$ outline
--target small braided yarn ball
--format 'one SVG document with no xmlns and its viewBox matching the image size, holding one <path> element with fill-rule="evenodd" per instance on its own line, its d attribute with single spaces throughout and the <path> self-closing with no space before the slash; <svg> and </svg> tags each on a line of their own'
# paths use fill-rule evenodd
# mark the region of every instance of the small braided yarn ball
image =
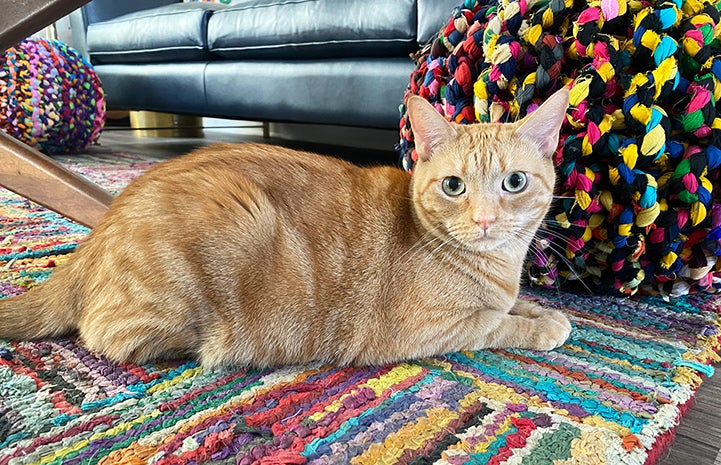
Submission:
<svg viewBox="0 0 721 465">
<path fill-rule="evenodd" d="M 76 51 L 62 42 L 36 38 L 29 38 L 6 51 L 0 62 L 0 128 L 19 140 L 47 154 L 75 151 L 86 147 L 97 140 L 105 124 L 105 101 L 101 84 L 91 65 Z"/>
<path fill-rule="evenodd" d="M 417 55 L 418 68 L 411 76 L 408 92 L 426 98 L 450 121 L 462 124 L 481 122 L 512 122 L 525 116 L 562 86 L 570 87 L 570 105 L 555 158 L 558 173 L 557 198 L 533 246 L 527 269 L 532 282 L 554 288 L 581 281 L 595 292 L 633 294 L 639 290 L 675 296 L 700 290 L 713 291 L 720 289 L 721 217 L 719 170 L 721 163 L 721 124 L 718 103 L 721 98 L 721 16 L 715 0 L 467 0 L 452 11 L 451 18 L 434 40 Z M 401 165 L 410 171 L 417 158 L 411 125 L 401 105 L 400 137 Z"/>
</svg>

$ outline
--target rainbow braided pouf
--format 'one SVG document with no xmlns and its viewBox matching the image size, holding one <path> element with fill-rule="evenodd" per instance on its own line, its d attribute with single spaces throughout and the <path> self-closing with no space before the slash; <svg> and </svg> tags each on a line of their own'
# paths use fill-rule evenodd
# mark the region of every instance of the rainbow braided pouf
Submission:
<svg viewBox="0 0 721 465">
<path fill-rule="evenodd" d="M 721 122 L 716 105 L 721 97 L 721 19 L 716 0 L 592 0 L 467 0 L 454 11 L 450 20 L 427 49 L 418 56 L 419 67 L 412 75 L 408 92 L 426 97 L 447 119 L 459 123 L 513 121 L 525 116 L 562 85 L 571 87 L 571 103 L 556 159 L 559 174 L 558 199 L 537 242 L 538 252 L 529 265 L 530 277 L 537 283 L 554 287 L 581 278 L 594 290 L 630 294 L 642 287 L 647 291 L 675 295 L 697 290 L 717 290 L 720 282 L 716 274 L 721 234 L 721 207 L 714 201 L 721 162 Z M 401 120 L 402 165 L 410 170 L 416 158 L 412 130 L 405 115 Z"/>
<path fill-rule="evenodd" d="M 535 288 L 530 295 L 568 314 L 574 327 L 568 343 L 553 351 L 496 350 L 453 354 L 385 366 L 346 368 L 313 365 L 261 371 L 241 369 L 205 372 L 189 359 L 161 365 L 116 364 L 90 352 L 74 340 L 0 341 L 0 465 L 271 464 L 392 464 L 627 465 L 654 464 L 672 442 L 676 424 L 688 408 L 703 377 L 714 373 L 710 363 L 718 359 L 721 320 L 718 297 L 705 293 L 678 297 L 672 304 L 657 297 L 601 297 Z M 18 294 L 44 280 L 88 231 L 7 191 L 0 189 L 0 297 Z M 116 191 L 153 161 L 111 152 L 101 157 L 68 156 L 61 160 L 109 190 Z"/>
<path fill-rule="evenodd" d="M 61 42 L 35 38 L 30 38 L 7 50 L 0 60 L 0 129 L 47 154 L 76 151 L 96 142 L 105 122 L 105 102 L 101 84 L 92 66 L 81 57 L 78 52 Z"/>
</svg>

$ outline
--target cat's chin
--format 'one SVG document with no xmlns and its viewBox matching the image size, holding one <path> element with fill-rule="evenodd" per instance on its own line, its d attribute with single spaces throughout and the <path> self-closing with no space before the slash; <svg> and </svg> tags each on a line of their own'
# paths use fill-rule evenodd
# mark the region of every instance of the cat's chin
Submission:
<svg viewBox="0 0 721 465">
<path fill-rule="evenodd" d="M 465 241 L 461 241 L 466 249 L 472 252 L 479 253 L 483 253 L 497 251 L 503 247 L 508 242 L 508 238 L 492 237 L 478 237 Z"/>
</svg>

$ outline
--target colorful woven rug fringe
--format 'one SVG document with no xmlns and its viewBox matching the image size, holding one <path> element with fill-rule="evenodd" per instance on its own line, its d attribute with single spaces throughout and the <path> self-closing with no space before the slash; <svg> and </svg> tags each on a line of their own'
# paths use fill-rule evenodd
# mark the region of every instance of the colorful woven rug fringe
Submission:
<svg viewBox="0 0 721 465">
<path fill-rule="evenodd" d="M 714 372 L 709 363 L 718 360 L 721 319 L 717 297 L 704 293 L 681 297 L 671 303 L 657 297 L 625 298 L 576 295 L 535 287 L 530 295 L 568 314 L 575 328 L 567 345 L 550 352 L 503 350 L 461 353 L 381 367 L 339 368 L 324 366 L 291 367 L 275 370 L 225 370 L 205 373 L 194 362 L 185 360 L 161 365 L 114 364 L 69 339 L 26 342 L 0 341 L 0 465 L 145 464 L 464 464 L 654 464 L 672 442 L 675 426 L 687 409 L 702 378 Z M 16 295 L 44 280 L 83 238 L 87 230 L 0 188 L 0 296 Z M 153 162 L 121 153 L 103 156 L 63 158 L 68 166 L 107 188 L 117 190 Z"/>
<path fill-rule="evenodd" d="M 408 92 L 425 97 L 450 120 L 459 123 L 514 121 L 524 116 L 564 84 L 571 87 L 571 105 L 557 155 L 559 197 L 549 217 L 546 234 L 539 237 L 538 252 L 529 265 L 530 276 L 538 284 L 555 287 L 580 278 L 596 290 L 631 294 L 641 287 L 666 294 L 682 294 L 698 290 L 715 290 L 721 287 L 716 259 L 721 253 L 721 208 L 716 201 L 721 160 L 721 125 L 716 104 L 721 97 L 721 19 L 716 0 L 480 0 L 468 0 L 458 7 L 433 43 L 418 58 L 418 69 L 413 73 Z M 401 124 L 402 165 L 410 171 L 416 158 L 411 127 L 404 114 Z"/>
</svg>

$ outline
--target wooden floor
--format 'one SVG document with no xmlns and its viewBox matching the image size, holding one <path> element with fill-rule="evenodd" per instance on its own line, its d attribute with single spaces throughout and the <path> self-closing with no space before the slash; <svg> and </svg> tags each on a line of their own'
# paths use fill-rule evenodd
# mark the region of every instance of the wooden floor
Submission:
<svg viewBox="0 0 721 465">
<path fill-rule="evenodd" d="M 328 145 L 293 142 L 277 139 L 263 139 L 261 131 L 242 129 L 205 130 L 203 138 L 171 137 L 140 137 L 136 131 L 113 129 L 104 131 L 99 144 L 90 151 L 104 152 L 109 151 L 122 151 L 150 155 L 158 157 L 173 157 L 187 152 L 195 148 L 217 142 L 267 142 L 332 155 L 342 156 L 356 162 L 373 164 L 382 163 L 395 163 L 397 155 L 392 149 L 387 151 L 367 150 Z M 683 419 L 676 431 L 676 438 L 670 450 L 663 457 L 657 465 L 721 465 L 721 366 L 717 366 L 719 373 L 705 381 L 699 390 L 694 405 Z"/>
<path fill-rule="evenodd" d="M 672 446 L 669 455 L 659 463 L 665 465 L 703 465 L 708 464 L 721 465 L 721 366 L 717 366 L 717 374 L 703 383 L 698 392 L 695 404 L 683 419 L 677 430 L 677 438 Z"/>
</svg>

